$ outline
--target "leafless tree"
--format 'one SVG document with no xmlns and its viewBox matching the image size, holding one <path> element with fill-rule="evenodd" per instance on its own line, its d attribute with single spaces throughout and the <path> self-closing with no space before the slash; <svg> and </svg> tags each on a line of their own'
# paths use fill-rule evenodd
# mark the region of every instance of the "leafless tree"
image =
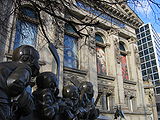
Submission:
<svg viewBox="0 0 160 120">
<path fill-rule="evenodd" d="M 81 0 L 79 1 L 85 3 L 85 8 L 91 8 L 87 11 L 91 13 L 89 14 L 93 14 L 93 16 L 86 19 L 87 15 L 80 19 L 79 20 L 79 16 L 75 15 L 74 12 L 75 9 L 79 9 L 79 7 L 75 4 L 75 0 L 0 0 L 0 44 L 4 47 L 0 47 L 1 53 L 0 52 L 0 56 L 4 54 L 3 51 L 5 46 L 10 46 L 10 43 L 6 43 L 7 34 L 6 33 L 12 32 L 14 28 L 14 26 L 9 23 L 10 16 L 14 16 L 14 14 L 17 14 L 17 12 L 19 16 L 21 12 L 20 9 L 23 5 L 24 1 L 25 2 L 33 7 L 36 12 L 38 16 L 38 20 L 40 27 L 41 32 L 43 37 L 45 37 L 47 43 L 48 42 L 52 41 L 47 32 L 48 30 L 47 31 L 46 21 L 43 15 L 44 13 L 46 16 L 50 16 L 51 19 L 53 24 L 57 26 L 58 29 L 59 27 L 59 33 L 64 31 L 64 23 L 66 23 L 70 25 L 74 30 L 76 34 L 80 37 L 86 37 L 86 41 L 90 35 L 88 28 L 88 26 L 92 27 L 93 26 L 99 25 L 99 21 L 97 21 L 97 18 L 103 14 L 109 14 L 107 11 L 108 8 L 113 6 L 125 4 L 129 4 L 127 3 L 134 4 L 135 6 L 139 3 L 140 5 L 140 0 Z M 153 4 L 155 5 L 158 10 L 160 7 L 160 3 L 156 2 L 154 1 L 156 0 L 147 0 L 147 1 L 150 5 Z M 86 34 L 83 33 L 83 29 L 89 32 Z M 77 29 L 77 26 L 81 26 L 80 29 Z M 153 11 L 157 11 L 155 10 L 153 9 Z M 96 11 L 101 11 L 99 12 Z M 94 13 L 97 12 L 96 14 Z"/>
</svg>

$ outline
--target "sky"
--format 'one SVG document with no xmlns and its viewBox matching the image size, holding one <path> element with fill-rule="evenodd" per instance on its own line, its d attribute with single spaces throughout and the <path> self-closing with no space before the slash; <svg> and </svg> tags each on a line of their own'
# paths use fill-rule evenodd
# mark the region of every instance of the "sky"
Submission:
<svg viewBox="0 0 160 120">
<path fill-rule="evenodd" d="M 150 2 L 149 1 L 149 0 L 132 0 L 130 1 L 135 1 L 133 2 L 135 3 L 131 2 L 129 4 L 132 9 L 141 19 L 144 23 L 151 23 L 157 33 L 160 35 L 160 8 L 159 8 L 154 4 Z M 159 4 L 160 6 L 160 0 L 151 0 Z"/>
</svg>

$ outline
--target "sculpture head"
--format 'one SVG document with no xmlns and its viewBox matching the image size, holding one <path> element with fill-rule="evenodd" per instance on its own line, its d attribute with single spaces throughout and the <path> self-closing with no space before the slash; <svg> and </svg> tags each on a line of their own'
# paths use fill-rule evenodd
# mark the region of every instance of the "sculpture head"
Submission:
<svg viewBox="0 0 160 120">
<path fill-rule="evenodd" d="M 37 76 L 36 81 L 37 87 L 40 89 L 46 89 L 47 88 L 51 89 L 55 96 L 57 96 L 59 92 L 58 86 L 59 82 L 56 75 L 54 73 L 50 72 L 44 72 L 42 73 L 41 73 Z"/>
<path fill-rule="evenodd" d="M 83 81 L 82 83 L 81 81 L 80 88 L 79 86 L 80 91 L 86 93 L 89 98 L 91 99 L 93 97 L 94 93 L 93 87 L 92 83 L 87 81 Z"/>
<path fill-rule="evenodd" d="M 77 104 L 78 103 L 80 94 L 79 93 L 78 87 L 77 87 L 73 85 L 66 85 L 68 86 L 64 86 L 62 92 L 63 98 L 67 98 L 71 99 L 74 103 L 75 104 Z"/>
<path fill-rule="evenodd" d="M 39 54 L 37 50 L 33 47 L 28 45 L 23 45 L 19 47 L 14 50 L 13 53 L 12 59 L 13 61 L 25 63 L 31 67 L 32 71 L 32 77 L 34 77 L 38 75 L 40 67 L 39 64 Z"/>
</svg>

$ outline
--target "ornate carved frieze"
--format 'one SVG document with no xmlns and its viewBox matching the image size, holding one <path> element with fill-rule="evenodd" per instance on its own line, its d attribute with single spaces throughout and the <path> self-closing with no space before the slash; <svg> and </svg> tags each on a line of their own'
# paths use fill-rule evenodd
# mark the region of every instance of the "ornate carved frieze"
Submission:
<svg viewBox="0 0 160 120">
<path fill-rule="evenodd" d="M 134 97 L 135 99 L 136 95 L 136 90 L 134 89 L 124 89 L 124 95 L 128 97 Z"/>
<path fill-rule="evenodd" d="M 73 80 L 75 83 L 76 81 L 81 82 L 82 81 L 86 81 L 86 77 L 87 73 L 86 71 L 78 70 L 74 70 L 67 68 L 64 69 L 63 79 L 64 81 L 63 80 L 64 85 L 71 84 L 73 84 Z"/>
<path fill-rule="evenodd" d="M 113 35 L 117 35 L 117 37 L 120 31 L 119 30 L 115 28 L 111 28 L 111 29 L 107 31 L 108 35 L 109 36 Z"/>
<path fill-rule="evenodd" d="M 112 86 L 108 86 L 98 85 L 98 92 L 105 93 L 107 95 L 113 95 L 114 93 L 114 87 Z"/>
</svg>

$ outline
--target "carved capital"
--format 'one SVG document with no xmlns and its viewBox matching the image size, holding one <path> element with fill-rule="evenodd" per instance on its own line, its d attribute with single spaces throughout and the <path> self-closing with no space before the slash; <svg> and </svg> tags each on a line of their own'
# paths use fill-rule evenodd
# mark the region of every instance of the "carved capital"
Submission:
<svg viewBox="0 0 160 120">
<path fill-rule="evenodd" d="M 115 28 L 111 28 L 111 29 L 107 31 L 108 35 L 109 36 L 113 35 L 117 35 L 117 37 L 120 31 L 119 30 Z"/>
<path fill-rule="evenodd" d="M 136 43 L 137 41 L 137 39 L 135 37 L 131 36 L 128 40 L 128 41 L 131 45 L 131 43 Z"/>
</svg>

